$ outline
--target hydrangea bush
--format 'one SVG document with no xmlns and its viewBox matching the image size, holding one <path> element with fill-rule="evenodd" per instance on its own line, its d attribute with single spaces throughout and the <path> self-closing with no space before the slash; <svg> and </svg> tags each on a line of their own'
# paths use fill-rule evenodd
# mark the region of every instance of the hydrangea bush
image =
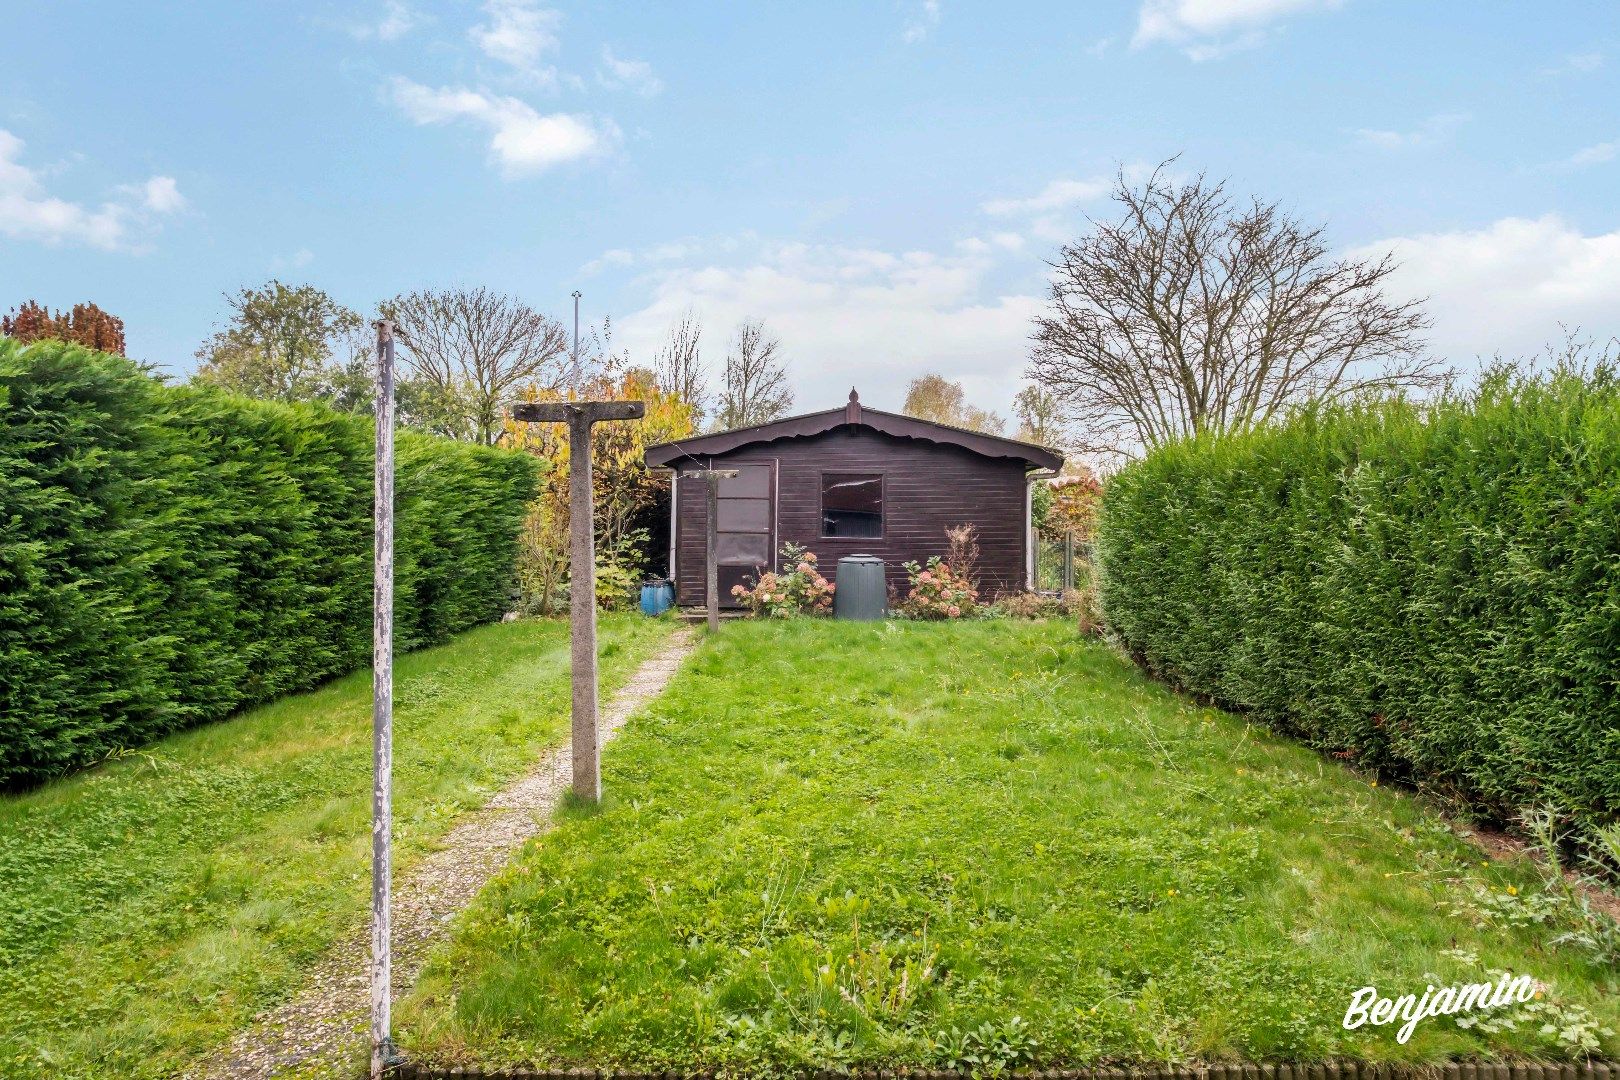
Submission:
<svg viewBox="0 0 1620 1080">
<path fill-rule="evenodd" d="M 901 614 L 907 617 L 923 619 L 952 619 L 970 616 L 976 613 L 978 604 L 977 590 L 972 582 L 939 556 L 932 556 L 924 566 L 914 561 L 903 564 L 909 579 L 908 594 L 898 607 Z"/>
<path fill-rule="evenodd" d="M 783 543 L 780 553 L 782 573 L 767 571 L 759 575 L 752 586 L 738 584 L 731 589 L 732 595 L 748 606 L 753 614 L 781 618 L 803 615 L 827 614 L 831 608 L 835 586 L 819 573 L 816 554 L 792 543 Z"/>
</svg>

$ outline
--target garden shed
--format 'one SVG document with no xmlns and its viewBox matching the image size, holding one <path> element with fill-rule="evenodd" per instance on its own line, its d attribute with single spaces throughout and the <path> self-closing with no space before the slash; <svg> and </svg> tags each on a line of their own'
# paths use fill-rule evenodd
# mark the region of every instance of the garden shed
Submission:
<svg viewBox="0 0 1620 1080">
<path fill-rule="evenodd" d="M 947 553 L 947 528 L 970 523 L 978 530 L 980 593 L 986 599 L 1032 587 L 1034 570 L 1030 485 L 1055 475 L 1064 461 L 1059 453 L 1043 446 L 863 407 L 854 389 L 840 408 L 654 445 L 644 453 L 648 466 L 673 469 L 670 522 L 670 571 L 679 605 L 704 604 L 708 506 L 704 480 L 680 476 L 687 469 L 735 469 L 738 476 L 720 481 L 716 542 L 721 604 L 733 605 L 730 589 L 775 566 L 781 545 L 790 541 L 816 553 L 823 573 L 835 580 L 837 559 L 852 554 L 873 554 L 886 561 L 888 586 L 902 592 L 906 583 L 903 563 Z"/>
</svg>

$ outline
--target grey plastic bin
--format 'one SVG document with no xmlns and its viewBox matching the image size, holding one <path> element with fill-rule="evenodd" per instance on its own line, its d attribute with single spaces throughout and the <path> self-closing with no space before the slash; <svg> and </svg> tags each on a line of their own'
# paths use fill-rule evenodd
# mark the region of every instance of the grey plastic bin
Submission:
<svg viewBox="0 0 1620 1080">
<path fill-rule="evenodd" d="M 838 559 L 836 574 L 836 590 L 834 596 L 834 613 L 836 618 L 867 621 L 885 619 L 887 612 L 887 591 L 884 560 L 870 554 L 857 554 Z"/>
</svg>

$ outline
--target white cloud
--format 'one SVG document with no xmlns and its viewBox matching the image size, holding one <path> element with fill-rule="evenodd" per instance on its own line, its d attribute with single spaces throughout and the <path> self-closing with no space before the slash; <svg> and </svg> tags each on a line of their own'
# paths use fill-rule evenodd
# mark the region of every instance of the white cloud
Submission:
<svg viewBox="0 0 1620 1080">
<path fill-rule="evenodd" d="M 177 212 L 185 208 L 188 202 L 178 189 L 176 179 L 166 176 L 153 176 L 139 187 L 141 201 L 148 210 L 158 214 L 167 214 Z"/>
<path fill-rule="evenodd" d="M 1038 193 L 1032 196 L 1017 198 L 998 198 L 987 201 L 980 207 L 985 213 L 996 216 L 1043 213 L 1065 209 L 1087 202 L 1094 201 L 1108 194 L 1113 186 L 1113 179 L 1093 178 L 1084 180 L 1062 179 L 1051 181 Z"/>
<path fill-rule="evenodd" d="M 1583 148 L 1572 155 L 1563 163 L 1568 166 L 1576 167 L 1609 162 L 1620 156 L 1620 139 L 1596 144 Z"/>
<path fill-rule="evenodd" d="M 389 42 L 401 39 L 417 25 L 417 15 L 412 8 L 400 0 L 389 0 L 383 7 L 382 13 L 373 21 L 350 24 L 347 28 L 351 36 L 360 41 L 375 40 Z"/>
<path fill-rule="evenodd" d="M 940 0 L 921 0 L 912 6 L 913 10 L 906 22 L 902 32 L 902 40 L 908 44 L 915 44 L 925 39 L 933 29 L 938 26 L 941 16 L 941 7 Z"/>
<path fill-rule="evenodd" d="M 0 235 L 50 244 L 80 244 L 108 251 L 137 248 L 136 235 L 154 226 L 153 216 L 175 212 L 186 205 L 173 177 L 156 176 L 139 185 L 121 185 L 113 190 L 117 197 L 93 207 L 48 194 L 37 171 L 19 161 L 25 142 L 10 132 L 0 128 Z"/>
<path fill-rule="evenodd" d="M 1077 208 L 1105 198 L 1113 192 L 1117 177 L 1098 177 L 1079 179 L 1062 178 L 1051 181 L 1035 195 L 989 199 L 979 207 L 986 214 L 997 217 L 1021 217 L 1025 219 L 1024 232 L 1029 238 L 1051 244 L 1063 243 L 1074 239 L 1082 225 Z M 1153 171 L 1138 162 L 1122 168 L 1126 182 L 1133 183 L 1143 179 Z"/>
<path fill-rule="evenodd" d="M 315 257 L 314 253 L 308 248 L 299 248 L 289 256 L 284 257 L 278 256 L 272 259 L 270 265 L 272 273 L 280 273 L 304 268 L 314 261 Z"/>
<path fill-rule="evenodd" d="M 1428 118 L 1411 130 L 1370 129 L 1365 127 L 1354 132 L 1358 140 L 1365 145 L 1384 150 L 1396 150 L 1431 145 L 1445 138 L 1452 130 L 1469 119 L 1467 113 L 1439 113 Z"/>
<path fill-rule="evenodd" d="M 1350 254 L 1362 258 L 1393 250 L 1401 265 L 1390 281 L 1391 289 L 1415 297 L 1427 296 L 1435 324 L 1430 334 L 1433 351 L 1457 363 L 1488 355 L 1527 356 L 1563 336 L 1559 326 L 1579 327 L 1602 340 L 1620 333 L 1620 230 L 1587 236 L 1556 214 L 1536 218 L 1503 218 L 1479 229 L 1395 237 L 1359 247 Z"/>
<path fill-rule="evenodd" d="M 663 84 L 646 61 L 617 58 L 608 46 L 604 46 L 602 52 L 602 69 L 597 73 L 598 82 L 611 89 L 625 88 L 646 97 L 655 96 L 663 90 Z"/>
<path fill-rule="evenodd" d="M 397 76 L 391 84 L 391 99 L 411 120 L 420 125 L 465 121 L 487 130 L 491 157 L 509 177 L 536 173 L 565 162 L 599 156 L 618 140 L 618 129 L 609 121 L 596 122 L 586 117 L 563 113 L 541 114 L 522 100 L 463 88 L 431 88 Z"/>
<path fill-rule="evenodd" d="M 1588 51 L 1565 55 L 1556 65 L 1543 69 L 1542 74 L 1555 76 L 1590 73 L 1601 68 L 1605 60 L 1604 53 L 1597 51 Z"/>
<path fill-rule="evenodd" d="M 690 306 L 703 318 L 711 363 L 718 364 L 727 335 L 744 318 L 761 318 L 782 340 L 796 394 L 796 409 L 807 411 L 839 405 L 853 384 L 870 406 L 898 411 L 910 379 L 932 370 L 963 382 L 971 399 L 1005 413 L 1021 381 L 1031 317 L 1043 304 L 1037 295 L 996 295 L 987 282 L 1008 251 L 992 239 L 981 245 L 968 243 L 949 255 L 925 251 L 893 252 L 869 248 L 798 244 L 767 247 L 737 266 L 697 261 L 658 269 L 644 279 L 653 292 L 648 304 L 616 324 L 633 356 L 652 356 L 672 321 Z"/>
<path fill-rule="evenodd" d="M 638 248 L 612 248 L 582 265 L 580 271 L 583 275 L 593 276 L 609 268 L 645 268 L 733 253 L 748 245 L 757 244 L 757 234 L 750 230 L 739 233 L 708 237 L 693 237 L 653 244 Z"/>
<path fill-rule="evenodd" d="M 1343 0 L 1143 0 L 1132 44 L 1137 47 L 1160 43 L 1179 47 L 1194 61 L 1206 60 L 1264 43 L 1275 21 L 1293 14 L 1337 7 Z"/>
<path fill-rule="evenodd" d="M 956 242 L 956 249 L 971 254 L 988 254 L 1000 251 L 1016 251 L 1022 249 L 1026 243 L 1025 237 L 1015 232 L 998 232 L 982 237 L 970 237 Z"/>
<path fill-rule="evenodd" d="M 561 23 L 561 13 L 542 8 L 527 0 L 491 0 L 483 6 L 489 20 L 472 28 L 468 33 L 475 45 L 488 56 L 521 71 L 549 79 L 554 77 L 554 73 L 538 64 L 542 55 L 558 48 L 557 30 Z"/>
</svg>

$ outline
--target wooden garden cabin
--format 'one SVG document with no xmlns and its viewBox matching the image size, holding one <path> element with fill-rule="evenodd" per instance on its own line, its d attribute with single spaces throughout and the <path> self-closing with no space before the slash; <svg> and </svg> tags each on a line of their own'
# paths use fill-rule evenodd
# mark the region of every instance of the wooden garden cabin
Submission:
<svg viewBox="0 0 1620 1080">
<path fill-rule="evenodd" d="M 901 564 L 947 553 L 946 528 L 970 522 L 978 528 L 980 595 L 984 600 L 1034 587 L 1034 548 L 1031 517 L 1031 484 L 1055 475 L 1064 462 L 1060 454 L 1043 446 L 863 407 L 853 388 L 844 407 L 655 445 L 644 453 L 648 466 L 673 469 L 670 522 L 671 575 L 678 605 L 704 604 L 707 522 L 705 482 L 679 476 L 683 469 L 737 469 L 738 477 L 721 481 L 716 533 L 721 604 L 732 606 L 731 586 L 753 580 L 762 569 L 776 569 L 781 544 L 791 541 L 815 552 L 823 573 L 835 581 L 837 559 L 850 554 L 872 554 L 885 560 L 890 589 L 902 595 L 907 581 Z"/>
</svg>

